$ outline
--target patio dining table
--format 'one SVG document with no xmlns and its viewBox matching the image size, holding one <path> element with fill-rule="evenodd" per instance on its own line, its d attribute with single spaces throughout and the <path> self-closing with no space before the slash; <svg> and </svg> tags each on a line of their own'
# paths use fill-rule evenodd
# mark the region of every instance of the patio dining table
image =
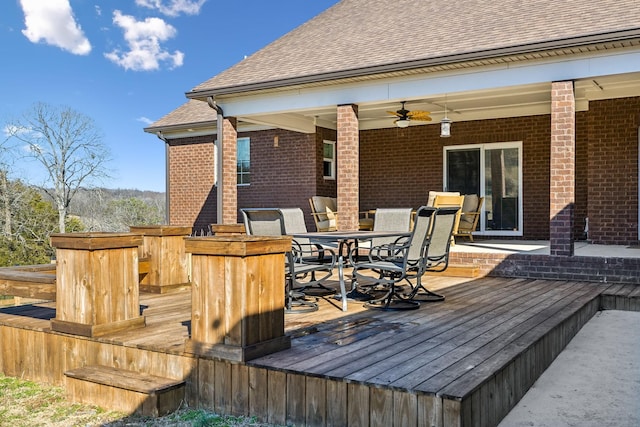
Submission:
<svg viewBox="0 0 640 427">
<path fill-rule="evenodd" d="M 344 279 L 345 257 L 345 251 L 347 256 L 353 245 L 358 245 L 358 242 L 363 241 L 371 240 L 375 238 L 396 237 L 403 237 L 408 236 L 412 233 L 405 231 L 367 231 L 359 230 L 357 231 L 344 231 L 316 232 L 296 233 L 292 234 L 292 238 L 307 238 L 310 242 L 320 244 L 337 244 L 338 248 L 337 258 L 339 284 L 341 293 L 340 298 L 342 302 L 342 310 L 347 312 L 347 301 L 357 293 L 355 286 L 347 293 Z"/>
</svg>

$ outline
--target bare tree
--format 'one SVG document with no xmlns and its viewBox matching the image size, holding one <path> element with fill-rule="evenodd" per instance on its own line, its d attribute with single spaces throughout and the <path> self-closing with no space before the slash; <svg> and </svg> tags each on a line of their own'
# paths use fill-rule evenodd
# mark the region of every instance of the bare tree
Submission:
<svg viewBox="0 0 640 427">
<path fill-rule="evenodd" d="M 7 163 L 8 154 L 12 149 L 8 143 L 9 138 L 7 136 L 0 144 L 0 198 L 2 205 L 2 212 L 1 221 L 3 224 L 2 231 L 2 235 L 9 237 L 11 234 L 12 228 L 11 201 L 9 179 L 8 175 L 9 167 Z"/>
<path fill-rule="evenodd" d="M 103 141 L 102 134 L 91 118 L 68 107 L 59 107 L 44 103 L 37 103 L 20 118 L 14 120 L 6 128 L 11 137 L 27 144 L 27 156 L 32 158 L 43 166 L 48 179 L 40 188 L 53 199 L 58 211 L 60 233 L 64 233 L 69 204 L 81 186 L 88 186 L 94 181 L 108 177 L 106 165 L 110 160 L 110 153 Z"/>
</svg>

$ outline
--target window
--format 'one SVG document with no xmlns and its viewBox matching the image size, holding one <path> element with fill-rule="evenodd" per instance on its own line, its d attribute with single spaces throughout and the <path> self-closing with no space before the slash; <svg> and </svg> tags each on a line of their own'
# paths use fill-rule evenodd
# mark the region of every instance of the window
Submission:
<svg viewBox="0 0 640 427">
<path fill-rule="evenodd" d="M 246 185 L 250 184 L 250 138 L 238 138 L 237 143 L 237 185 Z"/>
<path fill-rule="evenodd" d="M 335 141 L 331 141 L 325 140 L 323 143 L 323 175 L 325 179 L 335 179 L 335 171 L 336 167 L 335 156 Z"/>
<path fill-rule="evenodd" d="M 522 235 L 522 142 L 517 142 L 484 144 L 445 147 L 445 174 L 444 178 L 446 191 L 458 191 L 462 194 L 478 194 L 485 197 L 479 233 L 487 235 Z"/>
</svg>

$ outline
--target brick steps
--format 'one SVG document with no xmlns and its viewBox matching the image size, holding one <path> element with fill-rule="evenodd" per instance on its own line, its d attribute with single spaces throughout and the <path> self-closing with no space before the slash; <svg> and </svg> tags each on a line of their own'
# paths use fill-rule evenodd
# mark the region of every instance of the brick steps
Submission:
<svg viewBox="0 0 640 427">
<path fill-rule="evenodd" d="M 426 275 L 442 276 L 457 277 L 464 277 L 473 278 L 480 277 L 481 273 L 480 268 L 472 264 L 449 264 L 446 270 L 442 272 L 427 272 Z"/>
</svg>

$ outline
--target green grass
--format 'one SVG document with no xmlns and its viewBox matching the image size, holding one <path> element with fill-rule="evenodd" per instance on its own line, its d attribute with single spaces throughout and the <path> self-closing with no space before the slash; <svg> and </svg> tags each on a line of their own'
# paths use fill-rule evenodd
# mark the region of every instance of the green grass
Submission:
<svg viewBox="0 0 640 427">
<path fill-rule="evenodd" d="M 271 425 L 257 422 L 254 417 L 244 417 L 222 416 L 209 411 L 184 408 L 163 417 L 154 418 L 138 416 L 129 416 L 125 414 L 113 411 L 106 411 L 96 406 L 73 403 L 66 400 L 63 388 L 40 384 L 30 381 L 7 377 L 0 375 L 0 427 L 89 427 L 93 426 L 116 427 L 166 427 L 170 426 L 187 427 L 266 427 Z"/>
</svg>

